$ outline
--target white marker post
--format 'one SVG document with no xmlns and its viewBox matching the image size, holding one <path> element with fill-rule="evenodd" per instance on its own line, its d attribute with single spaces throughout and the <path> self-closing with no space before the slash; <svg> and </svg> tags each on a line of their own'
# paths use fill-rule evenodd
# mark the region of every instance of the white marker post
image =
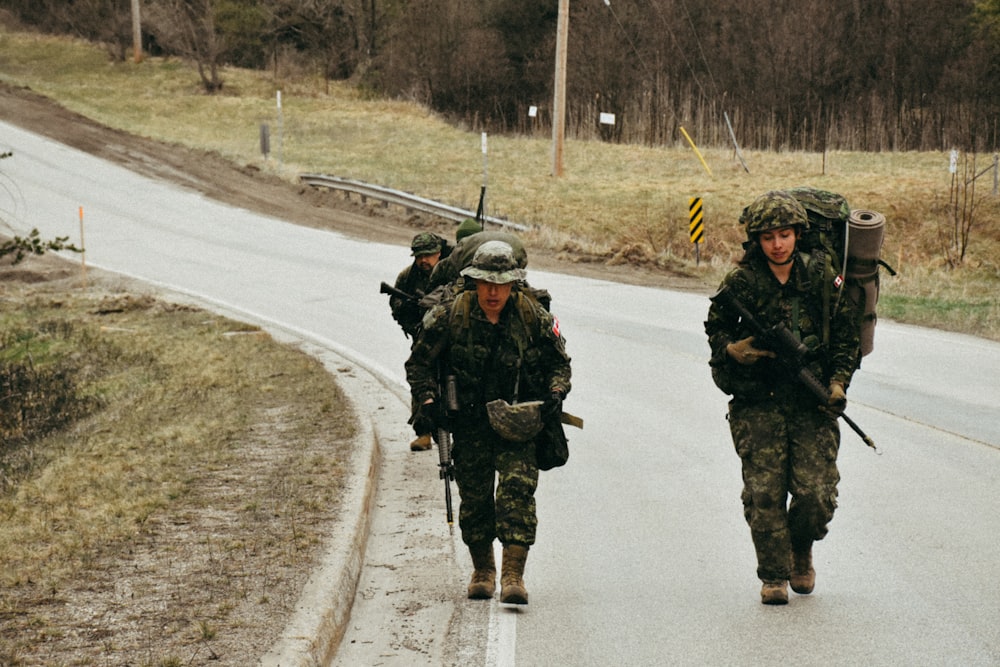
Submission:
<svg viewBox="0 0 1000 667">
<path fill-rule="evenodd" d="M 278 160 L 279 166 L 282 162 L 283 146 L 283 124 L 282 111 L 281 92 L 279 89 L 276 94 L 277 113 L 278 131 Z"/>
<path fill-rule="evenodd" d="M 488 179 L 488 155 L 487 132 L 481 133 L 481 149 L 483 157 L 483 175 L 481 195 L 482 218 L 481 223 L 482 228 L 485 229 L 485 222 L 487 217 L 486 198 L 486 191 Z"/>
</svg>

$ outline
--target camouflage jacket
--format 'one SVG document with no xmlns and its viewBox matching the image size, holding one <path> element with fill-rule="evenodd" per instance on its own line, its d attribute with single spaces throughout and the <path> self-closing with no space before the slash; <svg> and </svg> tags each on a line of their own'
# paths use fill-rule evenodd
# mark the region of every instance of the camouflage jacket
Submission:
<svg viewBox="0 0 1000 667">
<path fill-rule="evenodd" d="M 499 324 L 490 323 L 480 307 L 474 291 L 463 292 L 453 303 L 436 305 L 426 314 L 421 332 L 405 365 L 414 405 L 422 404 L 429 398 L 438 398 L 438 368 L 441 363 L 445 375 L 455 375 L 461 417 L 474 419 L 485 418 L 485 403 L 498 398 L 514 403 L 547 398 L 555 389 L 567 395 L 571 387 L 570 360 L 556 319 L 536 302 L 525 297 L 515 290 L 501 314 Z"/>
<path fill-rule="evenodd" d="M 417 302 L 404 299 L 394 295 L 390 299 L 390 308 L 394 319 L 401 327 L 407 336 L 415 337 L 419 331 L 424 312 Z M 398 274 L 394 287 L 401 291 L 418 297 L 426 292 L 428 288 L 430 273 L 421 270 L 411 263 Z"/>
<path fill-rule="evenodd" d="M 837 299 L 835 286 L 826 284 L 837 280 L 829 264 L 803 253 L 796 253 L 789 279 L 783 286 L 773 275 L 760 253 L 753 254 L 725 277 L 720 288 L 727 287 L 765 328 L 783 322 L 809 350 L 805 359 L 810 370 L 824 385 L 835 379 L 848 386 L 860 360 L 860 341 L 857 307 L 847 298 Z M 806 396 L 806 391 L 797 392 L 796 379 L 778 360 L 765 358 L 750 366 L 740 365 L 727 354 L 726 345 L 754 334 L 747 325 L 741 323 L 738 315 L 712 301 L 705 326 L 711 350 L 710 364 L 714 381 L 720 389 L 738 399 L 752 401 L 785 389 Z M 824 312 L 824 303 L 829 310 L 828 317 Z"/>
</svg>

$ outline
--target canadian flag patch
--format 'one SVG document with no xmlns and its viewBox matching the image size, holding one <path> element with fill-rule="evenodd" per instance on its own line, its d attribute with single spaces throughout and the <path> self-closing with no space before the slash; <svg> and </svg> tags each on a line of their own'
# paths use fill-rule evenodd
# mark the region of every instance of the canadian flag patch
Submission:
<svg viewBox="0 0 1000 667">
<path fill-rule="evenodd" d="M 558 317 L 553 316 L 553 322 L 552 331 L 557 337 L 561 335 Z"/>
<path fill-rule="evenodd" d="M 843 285 L 844 281 L 843 277 L 841 275 L 837 275 L 833 281 L 835 288 L 839 289 L 842 285 Z"/>
</svg>

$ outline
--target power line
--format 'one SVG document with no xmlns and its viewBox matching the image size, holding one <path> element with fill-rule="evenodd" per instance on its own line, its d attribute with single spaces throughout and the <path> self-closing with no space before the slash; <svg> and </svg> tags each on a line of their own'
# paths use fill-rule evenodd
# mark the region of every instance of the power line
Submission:
<svg viewBox="0 0 1000 667">
<path fill-rule="evenodd" d="M 668 33 L 676 49 L 680 54 L 688 68 L 690 74 L 694 82 L 701 92 L 703 96 L 708 96 L 696 71 L 688 57 L 686 50 L 681 47 L 674 32 L 662 11 L 657 0 L 650 0 L 650 5 Z M 695 40 L 700 41 L 695 33 Z"/>
<path fill-rule="evenodd" d="M 603 0 L 604 3 L 608 8 L 623 34 L 631 46 L 633 52 L 646 72 L 647 76 L 652 77 L 653 74 L 651 69 L 647 64 L 619 18 L 612 7 L 610 0 Z"/>
<path fill-rule="evenodd" d="M 640 52 L 611 5 L 610 0 L 602 0 L 608 8 L 623 34 L 628 41 L 631 47 L 633 52 L 644 70 L 647 77 L 651 80 L 655 80 L 655 75 L 652 69 L 647 63 Z M 674 122 L 679 122 L 679 120 L 673 110 L 674 109 L 668 107 L 667 110 Z"/>
<path fill-rule="evenodd" d="M 687 7 L 686 0 L 680 0 L 682 5 L 696 43 L 698 47 L 698 50 L 712 84 L 715 95 L 719 94 L 718 88 L 711 66 L 708 61 L 703 50 L 701 41 L 694 24 L 689 11 Z"/>
</svg>

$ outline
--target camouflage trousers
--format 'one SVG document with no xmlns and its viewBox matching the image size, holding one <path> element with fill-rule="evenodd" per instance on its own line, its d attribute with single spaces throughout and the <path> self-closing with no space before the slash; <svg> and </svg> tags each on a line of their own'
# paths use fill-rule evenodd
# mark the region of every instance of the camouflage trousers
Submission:
<svg viewBox="0 0 1000 667">
<path fill-rule="evenodd" d="M 744 485 L 742 496 L 745 518 L 750 528 L 758 562 L 757 575 L 762 580 L 789 579 L 792 549 L 807 549 L 814 541 L 824 538 L 837 506 L 837 484 L 840 479 L 836 464 L 840 435 L 837 421 L 810 404 L 797 401 L 786 403 L 767 401 L 747 405 L 732 401 L 728 418 L 735 448 L 741 459 Z"/>
<path fill-rule="evenodd" d="M 535 442 L 517 443 L 502 440 L 488 427 L 456 434 L 453 450 L 455 477 L 460 496 L 459 521 L 463 542 L 470 545 L 499 539 L 502 544 L 518 544 L 528 546 L 534 544 L 537 526 L 535 495 L 539 473 L 535 460 Z"/>
</svg>

